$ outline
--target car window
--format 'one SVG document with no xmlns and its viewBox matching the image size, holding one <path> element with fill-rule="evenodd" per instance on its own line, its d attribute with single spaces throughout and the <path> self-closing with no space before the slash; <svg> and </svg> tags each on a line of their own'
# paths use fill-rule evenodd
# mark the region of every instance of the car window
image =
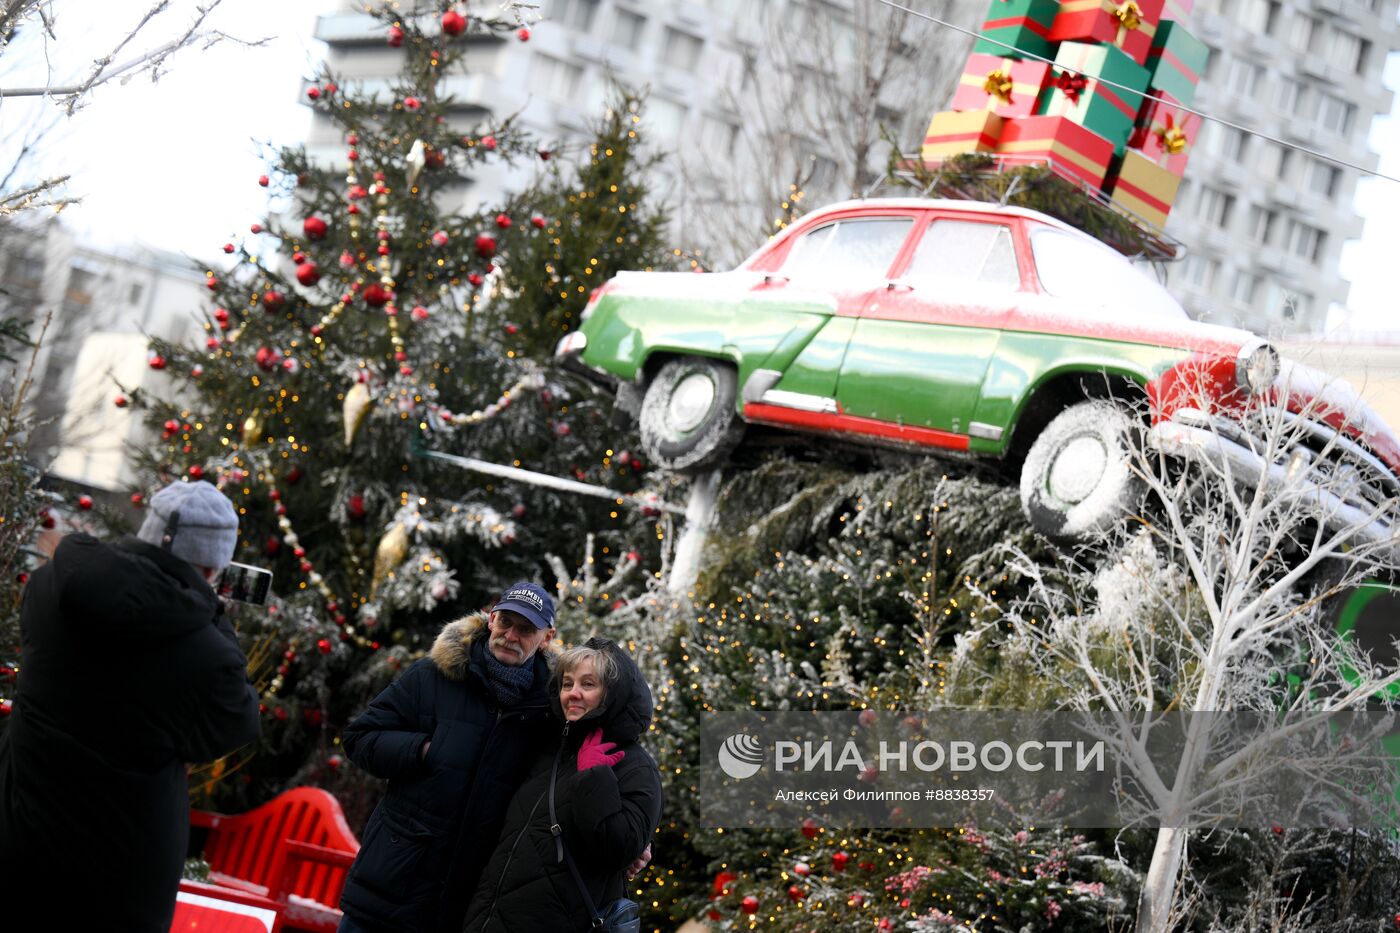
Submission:
<svg viewBox="0 0 1400 933">
<path fill-rule="evenodd" d="M 884 276 L 895 258 L 912 224 L 911 217 L 845 219 L 819 227 L 800 236 L 785 260 L 781 271 L 789 277 L 848 277 L 854 274 L 872 277 Z"/>
<path fill-rule="evenodd" d="M 1116 314 L 1144 314 L 1155 317 L 1182 320 L 1187 318 L 1185 311 L 1163 287 L 1119 253 L 1104 245 L 1064 232 L 1046 228 L 1035 231 L 1031 237 L 1032 253 L 1042 288 L 1046 293 L 1079 302 L 1088 310 L 1110 309 Z"/>
<path fill-rule="evenodd" d="M 974 281 L 1007 289 L 1018 288 L 1020 281 L 1009 227 L 1003 224 L 950 220 L 935 220 L 924 233 L 905 277 L 922 277 L 951 278 Z"/>
</svg>

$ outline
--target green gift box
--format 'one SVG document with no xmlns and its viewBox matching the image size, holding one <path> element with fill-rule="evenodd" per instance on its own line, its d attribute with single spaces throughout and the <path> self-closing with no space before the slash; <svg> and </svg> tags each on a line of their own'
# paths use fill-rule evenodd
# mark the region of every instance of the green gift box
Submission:
<svg viewBox="0 0 1400 933">
<path fill-rule="evenodd" d="M 991 0 L 985 21 L 980 31 L 981 35 L 1013 47 L 1009 48 L 980 38 L 973 47 L 974 53 L 995 55 L 999 58 L 1023 58 L 1025 53 L 1046 58 L 1053 58 L 1056 43 L 1049 41 L 1047 37 L 1059 9 L 1059 0 Z"/>
<path fill-rule="evenodd" d="M 1142 93 L 1147 89 L 1149 72 L 1120 49 L 1110 45 L 1074 42 L 1065 42 L 1060 44 L 1051 78 L 1036 112 L 1041 115 L 1063 116 L 1113 143 L 1116 155 L 1121 155 L 1127 144 L 1143 101 Z M 1132 89 L 1106 85 L 1105 80 Z"/>
<path fill-rule="evenodd" d="M 1190 105 L 1200 76 L 1204 73 L 1208 55 L 1207 47 L 1178 22 L 1166 21 L 1158 25 L 1146 63 L 1150 73 L 1148 88 L 1165 93 L 1183 105 Z"/>
</svg>

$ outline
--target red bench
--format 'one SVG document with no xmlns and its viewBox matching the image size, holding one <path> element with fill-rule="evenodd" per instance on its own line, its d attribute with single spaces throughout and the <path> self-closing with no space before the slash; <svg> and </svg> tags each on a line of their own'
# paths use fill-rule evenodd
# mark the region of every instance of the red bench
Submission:
<svg viewBox="0 0 1400 933">
<path fill-rule="evenodd" d="M 278 904 L 283 929 L 333 933 L 340 922 L 339 899 L 349 868 L 360 847 L 335 797 L 322 789 L 305 787 L 288 791 L 252 811 L 231 816 L 191 809 L 191 826 L 208 830 L 202 855 L 211 867 L 207 883 L 196 890 L 191 883 L 182 883 L 182 890 L 207 894 L 209 886 L 247 894 Z"/>
</svg>

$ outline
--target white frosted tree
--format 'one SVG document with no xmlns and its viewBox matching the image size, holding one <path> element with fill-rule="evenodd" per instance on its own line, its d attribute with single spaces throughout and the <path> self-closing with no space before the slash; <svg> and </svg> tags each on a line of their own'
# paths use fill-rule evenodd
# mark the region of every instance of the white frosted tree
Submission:
<svg viewBox="0 0 1400 933">
<path fill-rule="evenodd" d="M 1001 641 L 1001 657 L 1015 657 L 1029 675 L 1056 682 L 1067 708 L 1117 713 L 1122 726 L 1103 735 L 1161 820 L 1139 907 L 1138 931 L 1169 930 L 1191 829 L 1225 816 L 1248 799 L 1262 761 L 1280 762 L 1284 748 L 1331 715 L 1387 705 L 1400 672 L 1377 656 L 1393 657 L 1391 641 L 1399 632 L 1369 632 L 1361 639 L 1339 637 L 1329 619 L 1331 607 L 1356 587 L 1394 579 L 1400 482 L 1363 443 L 1375 416 L 1341 383 L 1328 384 L 1301 367 L 1285 365 L 1270 394 L 1244 397 L 1236 410 L 1222 410 L 1204 384 L 1186 387 L 1183 410 L 1172 423 L 1149 429 L 1147 411 L 1122 443 L 1140 496 L 1133 520 L 1084 544 L 1059 567 L 1047 567 L 1016 551 L 1008 555 L 1007 572 L 1024 580 L 1027 595 L 1006 606 L 998 617 L 960 639 L 950 676 L 961 683 L 976 683 L 987 643 Z M 1167 728 L 1171 717 L 1152 712 L 1181 711 L 1270 711 L 1270 725 L 1227 756 L 1213 755 L 1210 717 L 1191 717 L 1180 758 L 1166 766 L 1146 754 L 1153 728 Z M 1375 761 L 1375 747 L 1362 742 L 1349 754 L 1293 755 L 1286 766 L 1301 782 L 1328 785 L 1334 793 Z M 1293 412 L 1277 401 L 1291 397 Z"/>
</svg>

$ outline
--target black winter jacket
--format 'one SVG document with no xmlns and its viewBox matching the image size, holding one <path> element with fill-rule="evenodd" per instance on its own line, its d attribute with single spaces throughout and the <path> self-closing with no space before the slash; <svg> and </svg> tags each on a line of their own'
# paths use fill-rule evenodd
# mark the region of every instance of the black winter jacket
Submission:
<svg viewBox="0 0 1400 933">
<path fill-rule="evenodd" d="M 547 654 L 558 650 L 551 645 L 536 654 L 533 688 L 517 706 L 501 709 L 489 691 L 484 657 L 488 637 L 487 616 L 478 614 L 445 626 L 427 658 L 416 662 L 343 732 L 343 746 L 352 761 L 375 776 L 389 779 L 388 791 L 366 825 L 359 854 L 349 874 L 341 901 L 343 911 L 370 929 L 411 933 L 459 930 L 472 891 L 498 837 L 509 801 L 534 758 L 551 737 L 547 696 L 550 675 Z M 420 759 L 420 748 L 431 738 L 427 759 Z"/>
<path fill-rule="evenodd" d="M 659 768 L 638 741 L 648 728 L 654 711 L 651 692 L 632 659 L 610 640 L 595 638 L 585 644 L 614 653 L 622 669 L 618 684 L 609 688 L 602 705 L 575 723 L 565 723 L 556 688 L 551 691 L 551 712 L 559 740 L 536 759 L 528 779 L 512 799 L 504 830 L 478 885 L 462 929 L 466 933 L 564 933 L 590 930 L 588 909 L 566 865 L 559 860 L 550 827 L 548 787 L 558 751 L 556 809 L 564 840 L 598 910 L 624 895 L 625 870 L 647 846 L 660 820 L 663 802 Z M 616 765 L 577 770 L 577 751 L 584 738 L 597 729 L 626 756 Z"/>
<path fill-rule="evenodd" d="M 189 836 L 187 764 L 214 760 L 260 736 L 259 700 L 246 675 L 246 662 L 214 591 L 191 564 L 132 537 L 109 545 L 81 533 L 62 539 L 51 561 L 34 573 L 24 592 L 21 614 L 22 662 L 12 712 L 0 742 L 0 870 L 8 929 L 48 929 L 77 893 L 92 907 L 91 925 L 113 931 L 168 931 Z"/>
</svg>

